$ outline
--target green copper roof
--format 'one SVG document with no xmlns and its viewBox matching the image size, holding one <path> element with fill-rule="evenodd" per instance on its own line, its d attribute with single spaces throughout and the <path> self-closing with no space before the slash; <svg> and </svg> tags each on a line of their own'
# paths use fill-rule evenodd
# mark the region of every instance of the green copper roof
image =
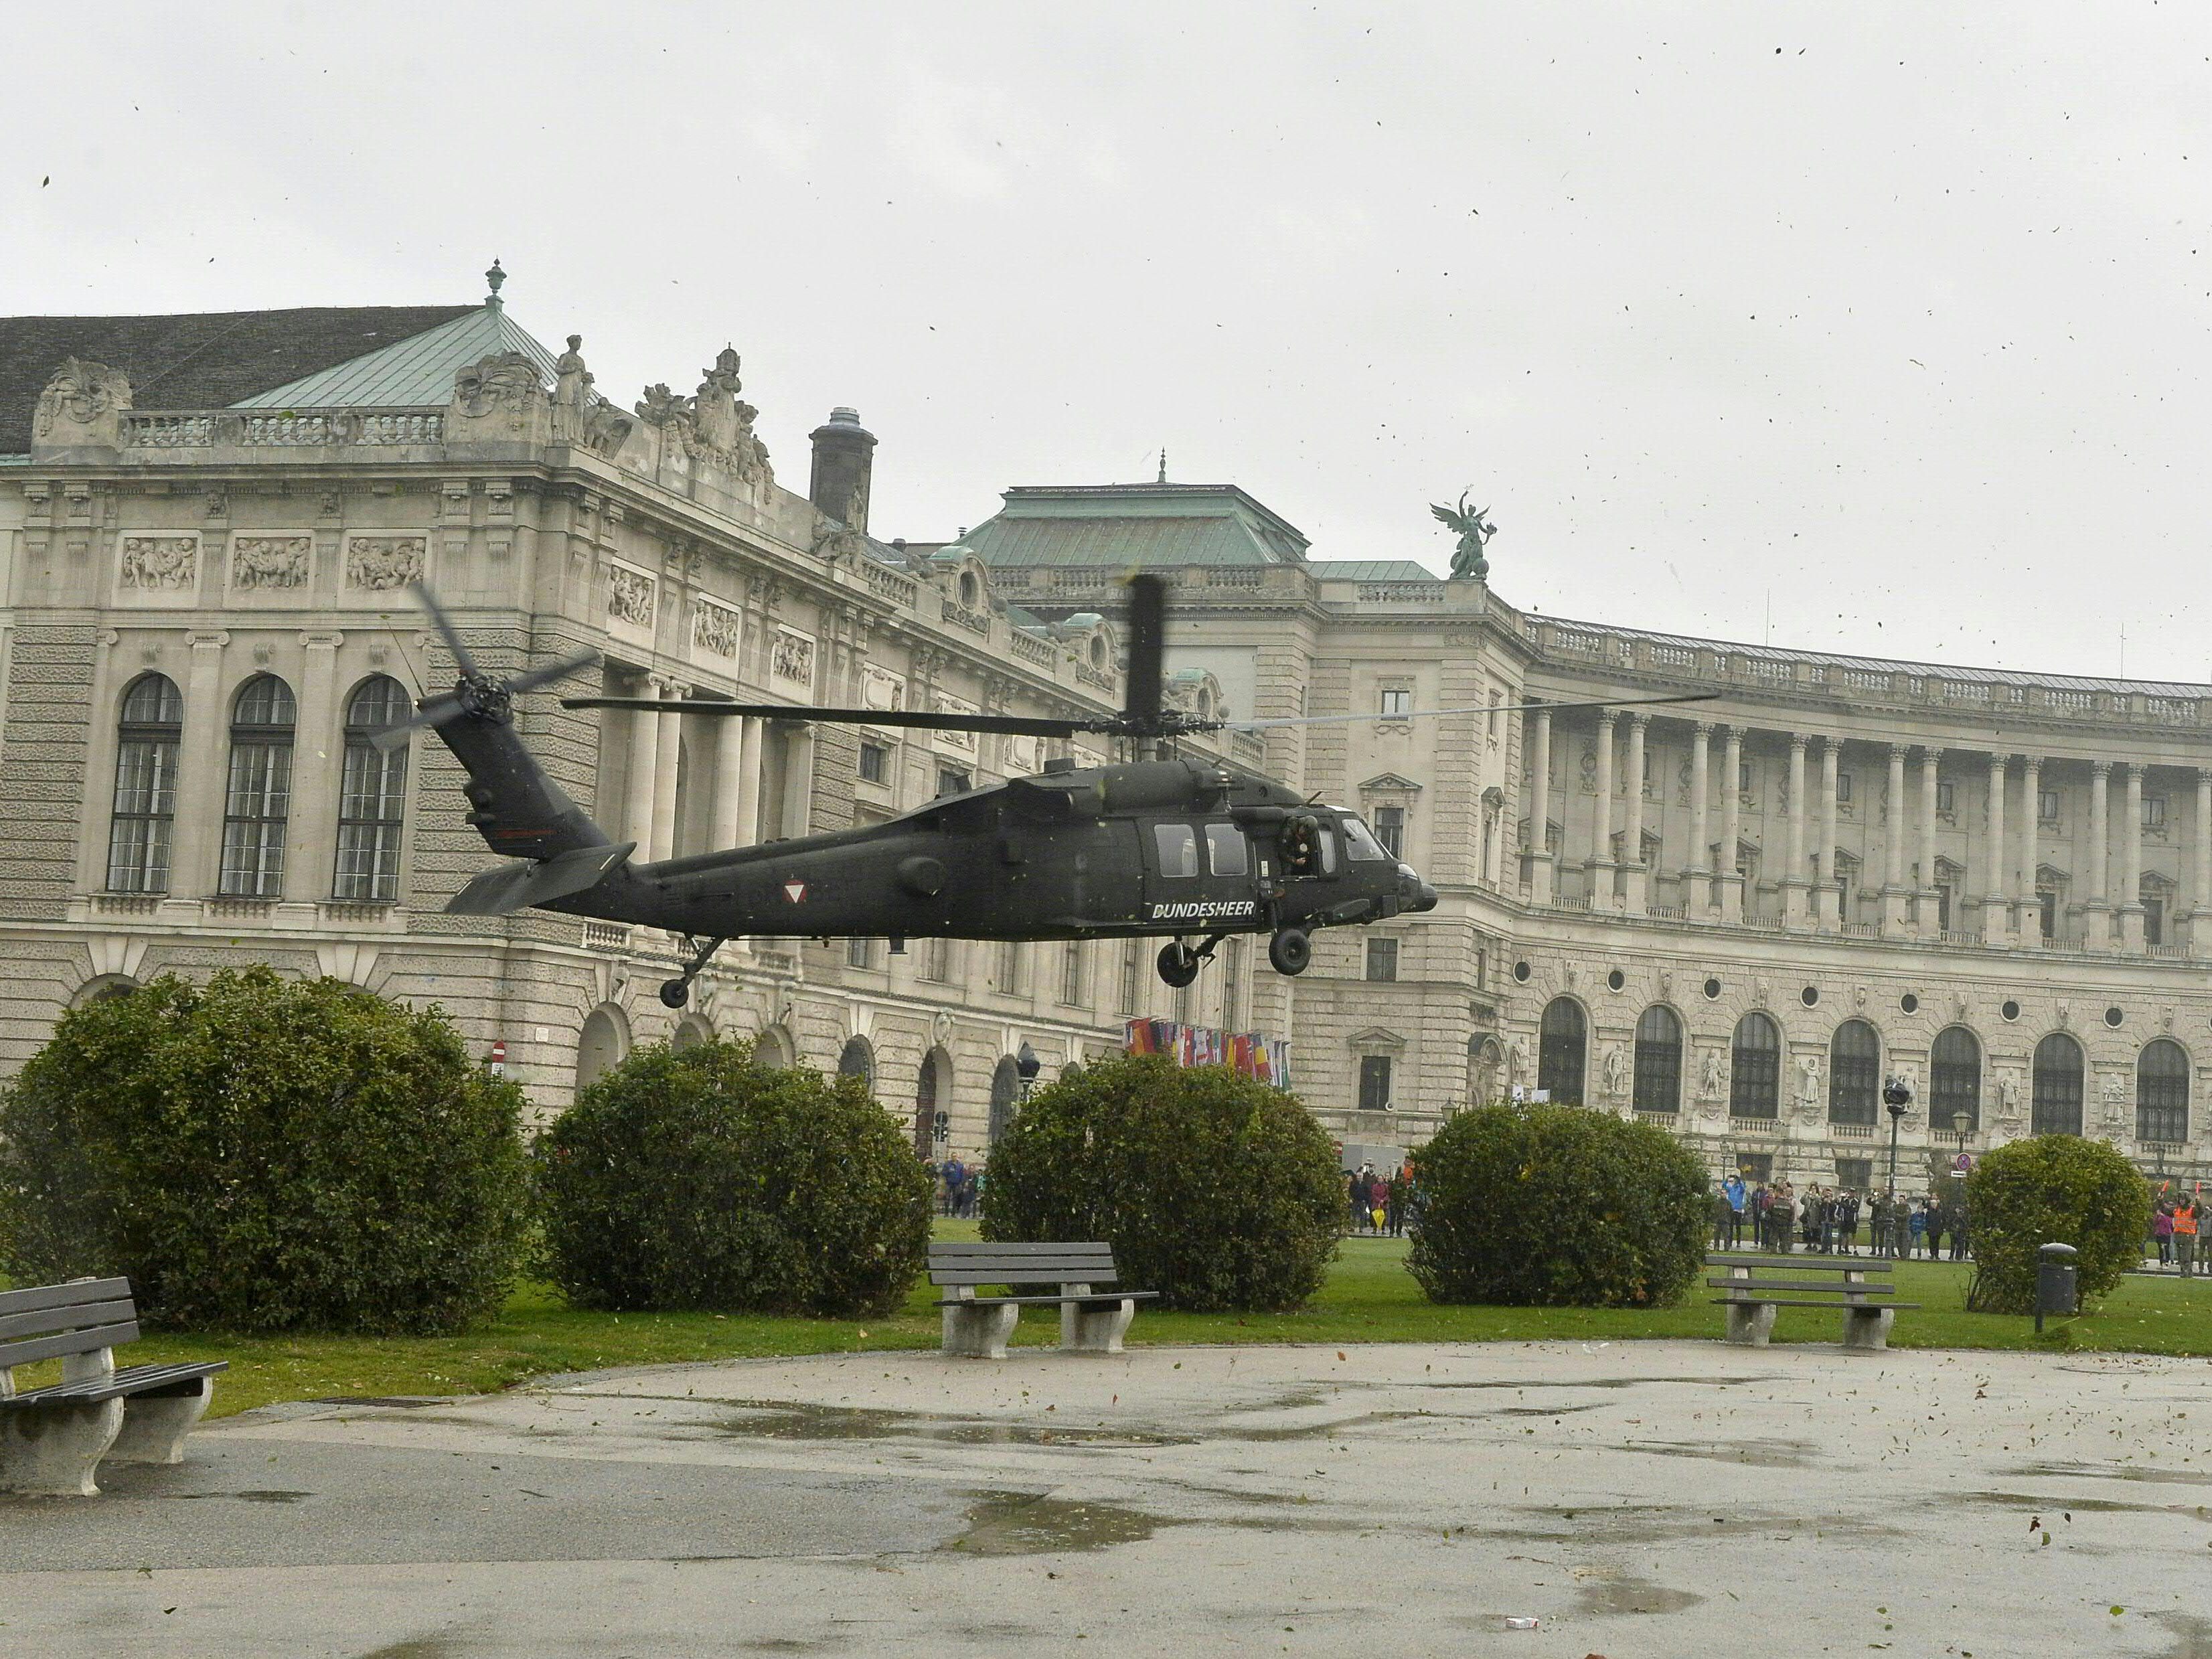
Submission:
<svg viewBox="0 0 2212 1659">
<path fill-rule="evenodd" d="M 1352 580 L 1364 582 L 1395 581 L 1436 581 L 1441 580 L 1431 570 L 1416 562 L 1400 560 L 1314 560 L 1308 563 L 1309 572 L 1319 580 Z"/>
<path fill-rule="evenodd" d="M 420 407 L 446 404 L 450 399 L 456 372 L 489 356 L 519 350 L 536 363 L 550 386 L 556 356 L 509 319 L 495 301 L 433 328 L 232 404 L 238 408 Z"/>
<path fill-rule="evenodd" d="M 1304 563 L 1306 539 L 1295 527 L 1233 485 L 1155 484 L 1019 488 L 1006 491 L 1004 510 L 968 532 L 961 542 L 988 565 L 1013 567 L 1266 566 Z"/>
</svg>

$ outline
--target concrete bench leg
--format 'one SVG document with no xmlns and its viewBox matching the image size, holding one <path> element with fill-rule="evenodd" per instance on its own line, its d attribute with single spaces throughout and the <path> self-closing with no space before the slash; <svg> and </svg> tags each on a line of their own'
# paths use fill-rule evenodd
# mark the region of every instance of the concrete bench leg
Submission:
<svg viewBox="0 0 2212 1659">
<path fill-rule="evenodd" d="M 1771 1304 L 1729 1304 L 1727 1341 L 1735 1345 L 1761 1346 L 1768 1346 L 1778 1309 Z"/>
<path fill-rule="evenodd" d="M 173 1389 L 127 1396 L 120 1430 L 103 1461 L 162 1464 L 181 1463 L 185 1436 L 204 1414 L 211 1401 L 213 1378 L 200 1377 Z"/>
<path fill-rule="evenodd" d="M 1000 1304 L 988 1305 L 947 1305 L 942 1310 L 943 1351 L 946 1355 L 1005 1359 L 1008 1340 L 1015 1328 L 1020 1310 L 1015 1305 Z"/>
<path fill-rule="evenodd" d="M 1133 1321 L 1135 1310 L 1134 1299 L 1124 1299 L 1115 1303 L 1086 1304 L 1073 1302 L 1062 1304 L 1060 1346 L 1065 1351 L 1109 1353 L 1123 1352 L 1123 1337 Z"/>
<path fill-rule="evenodd" d="M 1867 1352 L 1884 1352 L 1887 1348 L 1887 1338 L 1893 1322 L 1895 1310 L 1887 1307 L 1850 1308 L 1845 1310 L 1843 1345 L 1846 1350 Z"/>
<path fill-rule="evenodd" d="M 94 1403 L 62 1402 L 0 1410 L 0 1491 L 28 1495 L 94 1497 L 99 1493 L 94 1478 L 96 1465 L 118 1436 L 125 1412 L 120 1399 Z"/>
</svg>

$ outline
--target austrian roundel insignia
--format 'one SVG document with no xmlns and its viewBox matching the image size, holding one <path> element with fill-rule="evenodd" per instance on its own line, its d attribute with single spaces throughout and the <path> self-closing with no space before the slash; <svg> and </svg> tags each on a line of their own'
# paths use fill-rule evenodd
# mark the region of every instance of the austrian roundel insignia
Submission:
<svg viewBox="0 0 2212 1659">
<path fill-rule="evenodd" d="M 791 879 L 782 883 L 782 889 L 788 901 L 795 905 L 804 902 L 807 892 L 807 883 L 800 879 Z"/>
</svg>

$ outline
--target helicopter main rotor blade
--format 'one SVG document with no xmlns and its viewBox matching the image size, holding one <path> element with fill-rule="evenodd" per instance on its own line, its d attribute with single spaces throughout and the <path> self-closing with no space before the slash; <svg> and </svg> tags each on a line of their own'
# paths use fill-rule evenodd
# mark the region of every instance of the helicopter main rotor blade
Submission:
<svg viewBox="0 0 2212 1659">
<path fill-rule="evenodd" d="M 1128 646 L 1123 719 L 1130 730 L 1146 732 L 1158 725 L 1161 714 L 1167 585 L 1159 576 L 1140 573 L 1129 576 Z"/>
<path fill-rule="evenodd" d="M 449 617 L 437 601 L 426 583 L 418 580 L 410 584 L 413 595 L 426 610 L 455 661 L 457 671 L 463 678 L 475 678 L 479 672 Z"/>
<path fill-rule="evenodd" d="M 370 740 L 378 750 L 387 752 L 402 746 L 408 742 L 416 730 L 442 725 L 462 711 L 462 705 L 456 695 L 446 694 L 425 702 L 409 718 L 372 734 Z"/>
<path fill-rule="evenodd" d="M 752 705 L 714 699 L 665 699 L 604 696 L 563 699 L 562 707 L 571 709 L 609 708 L 714 716 L 743 716 L 787 720 L 1064 738 L 1083 733 L 1119 731 L 1121 722 L 1111 720 L 1084 720 L 1014 715 L 968 714 L 822 708 L 797 705 Z"/>
<path fill-rule="evenodd" d="M 1444 717 L 1540 711 L 1549 712 L 1598 708 L 1623 708 L 1698 702 L 1715 700 L 1721 695 L 1717 691 L 1648 697 L 1481 706 L 1458 708 L 1419 709 L 1384 715 L 1371 711 L 1304 717 L 1287 717 L 1221 722 L 1214 728 L 1242 732 L 1364 721 L 1395 721 Z"/>
<path fill-rule="evenodd" d="M 504 689 L 511 695 L 519 695 L 598 664 L 600 653 L 593 650 L 584 650 L 557 662 L 526 672 L 504 683 Z"/>
</svg>

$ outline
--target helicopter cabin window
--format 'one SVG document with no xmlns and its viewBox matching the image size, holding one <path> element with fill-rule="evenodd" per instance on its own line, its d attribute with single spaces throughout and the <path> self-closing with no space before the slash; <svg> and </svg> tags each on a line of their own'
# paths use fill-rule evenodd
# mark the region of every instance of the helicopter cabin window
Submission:
<svg viewBox="0 0 2212 1659">
<path fill-rule="evenodd" d="M 1347 856 L 1354 861 L 1391 861 L 1390 855 L 1376 840 L 1365 824 L 1357 817 L 1347 815 L 1342 820 Z"/>
<path fill-rule="evenodd" d="M 963 770 L 949 768 L 940 768 L 939 771 L 937 793 L 939 796 L 967 793 L 971 787 L 969 774 Z"/>
<path fill-rule="evenodd" d="M 1383 688 L 1380 693 L 1380 714 L 1385 717 L 1404 717 L 1411 713 L 1413 692 L 1408 688 Z"/>
<path fill-rule="evenodd" d="M 1324 875 L 1334 875 L 1337 868 L 1336 836 L 1333 830 L 1324 827 L 1314 832 L 1319 872 Z"/>
<path fill-rule="evenodd" d="M 1206 829 L 1209 867 L 1214 876 L 1245 876 L 1249 871 L 1248 847 L 1244 835 L 1236 825 L 1229 823 L 1209 823 Z"/>
<path fill-rule="evenodd" d="M 1406 809 L 1401 806 L 1382 806 L 1376 810 L 1373 829 L 1376 837 L 1388 855 L 1393 860 L 1402 859 Z"/>
<path fill-rule="evenodd" d="M 1167 878 L 1194 878 L 1200 874 L 1196 833 L 1190 825 L 1178 823 L 1161 823 L 1154 827 L 1160 874 Z"/>
<path fill-rule="evenodd" d="M 859 749 L 858 774 L 860 781 L 874 784 L 884 784 L 888 780 L 890 750 L 887 745 L 863 741 Z"/>
</svg>

